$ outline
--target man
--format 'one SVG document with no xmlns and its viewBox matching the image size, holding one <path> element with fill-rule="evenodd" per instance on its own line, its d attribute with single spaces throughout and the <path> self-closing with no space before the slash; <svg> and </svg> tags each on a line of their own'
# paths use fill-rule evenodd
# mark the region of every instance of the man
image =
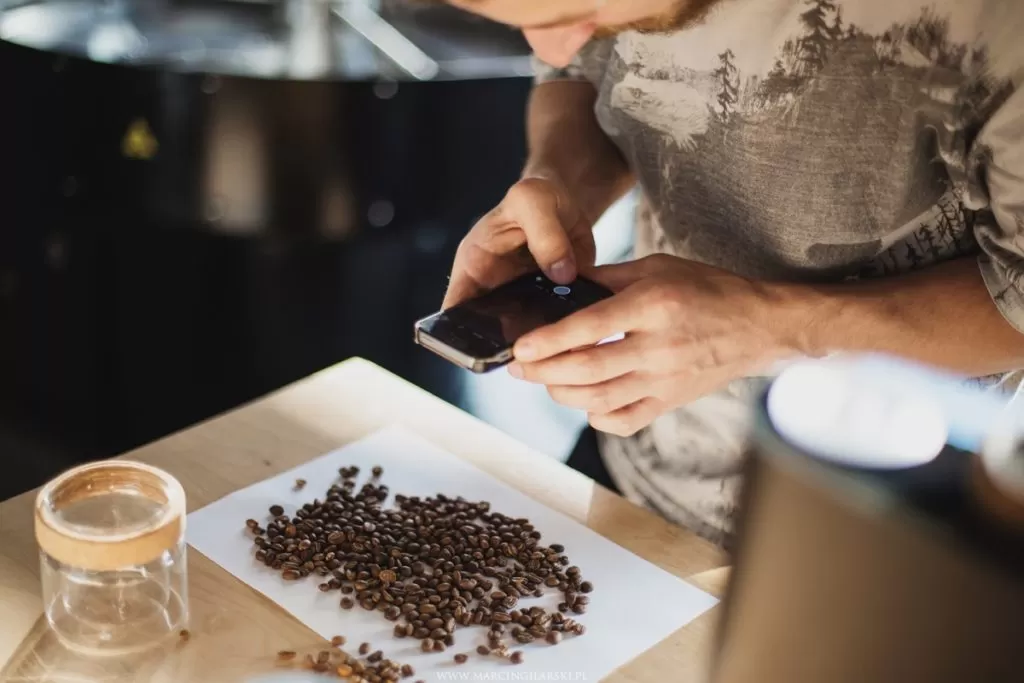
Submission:
<svg viewBox="0 0 1024 683">
<path fill-rule="evenodd" d="M 519 340 L 512 375 L 547 386 L 554 400 L 588 412 L 611 483 L 626 496 L 722 544 L 729 542 L 751 387 L 780 360 L 846 351 L 888 352 L 946 367 L 1003 387 L 1024 359 L 1024 91 L 1016 89 L 1024 73 L 1024 2 L 1006 0 L 902 0 L 451 0 L 460 7 L 523 28 L 542 64 L 529 108 L 530 157 L 521 182 L 467 235 L 456 256 L 446 308 L 531 267 L 525 251 L 558 282 L 569 283 L 581 272 L 614 289 L 614 298 Z M 594 269 L 593 222 L 637 181 L 642 189 L 635 262 Z M 594 343 L 621 332 L 625 339 L 596 347 Z"/>
</svg>

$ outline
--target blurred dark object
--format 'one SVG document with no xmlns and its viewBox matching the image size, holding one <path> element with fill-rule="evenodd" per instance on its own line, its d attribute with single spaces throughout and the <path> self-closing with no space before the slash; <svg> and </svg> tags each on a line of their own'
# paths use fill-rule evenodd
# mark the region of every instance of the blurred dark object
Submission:
<svg viewBox="0 0 1024 683">
<path fill-rule="evenodd" d="M 748 464 L 739 542 L 714 665 L 713 683 L 878 683 L 990 681 L 1024 681 L 1024 655 L 1019 642 L 1024 611 L 1024 526 L 1013 529 L 995 518 L 975 483 L 980 457 L 949 445 L 928 464 L 902 470 L 864 469 L 827 462 L 832 453 L 801 451 L 779 433 L 767 400 L 759 404 L 752 451 Z M 981 433 L 994 429 L 996 419 L 1009 410 L 992 411 L 992 395 L 965 389 L 949 402 L 930 380 L 912 381 L 904 396 L 916 394 L 948 415 L 951 440 L 984 444 Z M 870 437 L 885 432 L 885 424 L 864 424 L 852 409 L 838 415 L 845 425 L 827 425 L 822 431 L 842 432 L 851 425 Z M 838 395 L 855 383 L 871 389 L 879 376 L 871 369 L 854 367 L 847 376 L 847 387 L 835 386 Z M 814 395 L 796 406 L 814 420 Z M 981 411 L 963 410 L 972 403 Z"/>
<path fill-rule="evenodd" d="M 475 63 L 478 21 L 439 7 L 437 15 L 397 10 L 395 26 L 416 20 L 431 28 L 408 28 L 440 70 L 431 79 L 412 76 L 334 14 L 335 70 L 319 78 L 236 75 L 227 47 L 164 63 L 152 39 L 150 52 L 100 62 L 78 49 L 71 30 L 44 49 L 0 40 L 0 148 L 4 165 L 0 256 L 0 456 L 34 460 L 33 472 L 0 483 L 0 499 L 40 483 L 55 470 L 85 459 L 113 455 L 207 418 L 355 354 L 365 357 L 456 403 L 460 400 L 458 371 L 412 345 L 412 322 L 440 305 L 455 247 L 470 225 L 497 202 L 518 175 L 525 155 L 523 121 L 530 80 L 519 73 L 527 51 L 517 34 L 491 25 L 491 50 Z M 162 12 L 178 12 L 184 37 L 249 15 L 251 24 L 279 27 L 282 3 L 162 3 L 126 5 L 146 10 L 131 21 L 145 28 Z M 113 3 L 21 3 L 19 10 L 54 11 Z M 504 65 L 493 53 L 503 50 L 516 58 Z M 20 42 L 33 24 L 22 16 Z M 12 24 L 0 22 L 0 35 L 12 36 Z M 225 35 L 264 35 L 256 30 Z"/>
</svg>

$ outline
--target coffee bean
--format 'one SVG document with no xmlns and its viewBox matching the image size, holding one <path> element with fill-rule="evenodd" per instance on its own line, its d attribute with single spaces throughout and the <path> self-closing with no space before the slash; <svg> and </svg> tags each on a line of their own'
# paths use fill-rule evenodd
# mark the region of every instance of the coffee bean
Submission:
<svg viewBox="0 0 1024 683">
<path fill-rule="evenodd" d="M 271 519 L 265 528 L 245 522 L 253 534 L 253 551 L 257 560 L 279 572 L 286 581 L 297 581 L 311 575 L 326 577 L 315 584 L 320 591 L 341 590 L 343 609 L 351 609 L 357 604 L 366 611 L 379 611 L 385 619 L 402 622 L 394 626 L 394 636 L 429 640 L 428 651 L 454 646 L 456 629 L 474 625 L 490 628 L 488 639 L 499 653 L 508 650 L 500 642 L 505 625 L 515 624 L 514 637 L 521 640 L 547 638 L 550 632 L 578 634 L 580 626 L 565 621 L 564 612 L 584 613 L 588 602 L 582 595 L 593 590 L 577 566 L 571 565 L 560 544 L 543 545 L 540 532 L 526 519 L 509 517 L 490 510 L 490 504 L 441 495 L 423 498 L 396 494 L 387 508 L 389 490 L 380 480 L 384 471 L 375 469 L 373 479 L 357 488 L 358 467 L 339 467 L 340 480 L 328 488 L 326 497 L 303 504 L 289 517 L 280 505 L 270 506 Z M 537 606 L 518 608 L 521 599 L 543 596 L 547 588 L 565 593 L 559 612 L 550 612 Z M 353 669 L 353 674 L 373 683 L 373 675 L 383 681 L 398 680 L 400 666 L 377 666 L 364 674 Z"/>
<path fill-rule="evenodd" d="M 441 641 L 437 641 L 435 640 L 433 644 L 433 650 L 436 652 L 443 652 L 446 648 L 445 644 Z"/>
<path fill-rule="evenodd" d="M 367 660 L 370 662 L 379 662 L 383 657 L 383 651 L 377 650 L 367 656 Z"/>
<path fill-rule="evenodd" d="M 491 654 L 491 650 L 487 646 L 481 645 L 476 648 L 477 653 L 483 656 L 487 656 Z"/>
<path fill-rule="evenodd" d="M 461 653 L 455 655 L 453 659 L 455 663 L 460 665 L 465 663 L 468 659 L 468 655 Z"/>
<path fill-rule="evenodd" d="M 344 636 L 338 635 L 331 638 L 331 645 L 335 647 L 339 647 L 345 644 L 346 640 Z"/>
<path fill-rule="evenodd" d="M 509 661 L 513 664 L 517 665 L 523 663 L 524 659 L 524 654 L 520 651 L 515 651 L 510 654 Z"/>
<path fill-rule="evenodd" d="M 432 652 L 434 645 L 434 641 L 429 638 L 424 638 L 421 643 L 421 650 L 424 652 Z"/>
<path fill-rule="evenodd" d="M 370 652 L 372 646 L 369 643 L 365 642 L 359 645 L 358 650 L 359 654 L 365 656 Z"/>
<path fill-rule="evenodd" d="M 372 469 L 372 475 L 375 477 L 379 478 L 383 473 L 383 468 L 379 466 L 374 466 Z"/>
<path fill-rule="evenodd" d="M 296 479 L 294 486 L 294 490 L 298 491 L 303 489 L 307 483 L 305 479 L 298 478 L 300 479 Z"/>
</svg>

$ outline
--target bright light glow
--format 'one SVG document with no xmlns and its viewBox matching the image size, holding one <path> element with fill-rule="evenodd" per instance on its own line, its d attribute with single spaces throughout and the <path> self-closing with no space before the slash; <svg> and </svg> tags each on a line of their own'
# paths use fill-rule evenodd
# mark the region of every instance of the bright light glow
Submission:
<svg viewBox="0 0 1024 683">
<path fill-rule="evenodd" d="M 923 465 L 934 459 L 947 444 L 948 428 L 941 406 L 918 387 L 889 381 L 880 375 L 859 371 L 857 363 L 825 362 L 798 363 L 781 372 L 768 395 L 768 414 L 776 429 L 787 441 L 817 457 L 849 466 L 877 469 L 900 469 Z"/>
</svg>

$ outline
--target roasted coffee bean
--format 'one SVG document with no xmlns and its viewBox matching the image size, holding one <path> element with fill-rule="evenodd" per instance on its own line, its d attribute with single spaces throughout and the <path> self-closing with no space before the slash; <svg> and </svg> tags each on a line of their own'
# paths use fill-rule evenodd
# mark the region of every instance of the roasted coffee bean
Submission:
<svg viewBox="0 0 1024 683">
<path fill-rule="evenodd" d="M 431 652 L 434 647 L 434 641 L 429 638 L 424 638 L 421 643 L 421 650 L 424 652 Z"/>
<path fill-rule="evenodd" d="M 436 641 L 435 639 L 433 646 L 433 650 L 436 652 L 443 652 L 446 648 L 445 644 L 441 641 Z"/>
<path fill-rule="evenodd" d="M 585 612 L 587 601 L 579 598 L 593 587 L 584 580 L 578 567 L 571 566 L 562 546 L 542 544 L 540 532 L 527 520 L 491 512 L 489 504 L 441 496 L 422 498 L 397 494 L 391 507 L 384 507 L 389 491 L 379 480 L 383 472 L 359 487 L 355 486 L 356 467 L 339 468 L 340 480 L 328 488 L 325 499 L 308 502 L 286 517 L 283 506 L 273 506 L 267 530 L 247 523 L 254 535 L 253 546 L 258 561 L 281 572 L 283 578 L 293 582 L 311 575 L 326 577 L 315 584 L 320 591 L 340 590 L 344 596 L 341 607 L 379 611 L 388 620 L 404 622 L 395 625 L 394 636 L 430 639 L 430 650 L 453 646 L 455 629 L 475 624 L 498 629 L 488 633 L 488 640 L 499 640 L 506 624 L 515 624 L 517 638 L 546 638 L 551 631 L 577 632 L 575 623 L 563 623 L 564 614 L 535 607 L 517 609 L 521 599 L 544 595 L 545 588 L 565 592 L 561 611 Z M 398 665 L 389 668 L 376 667 L 364 677 L 372 683 L 371 673 L 383 681 L 400 677 Z"/>
<path fill-rule="evenodd" d="M 468 659 L 468 655 L 463 653 L 459 653 L 454 656 L 454 662 L 459 665 L 466 663 Z"/>
<path fill-rule="evenodd" d="M 383 651 L 377 650 L 367 656 L 367 660 L 372 663 L 379 662 L 383 657 Z"/>
<path fill-rule="evenodd" d="M 523 631 L 518 634 L 514 636 L 516 641 L 522 644 L 527 644 L 532 642 L 536 639 L 529 631 Z"/>
<path fill-rule="evenodd" d="M 345 644 L 346 640 L 344 636 L 338 635 L 331 638 L 331 645 L 335 647 L 339 647 Z"/>
<path fill-rule="evenodd" d="M 476 648 L 477 653 L 483 656 L 487 656 L 491 654 L 491 649 L 483 645 L 481 645 Z"/>
<path fill-rule="evenodd" d="M 375 477 L 379 478 L 383 473 L 383 468 L 380 466 L 374 466 L 372 469 L 372 475 Z"/>
<path fill-rule="evenodd" d="M 515 651 L 510 654 L 509 660 L 511 663 L 516 665 L 524 663 L 524 654 L 520 651 Z"/>
<path fill-rule="evenodd" d="M 259 527 L 259 523 L 253 519 L 246 520 L 246 525 L 249 530 L 254 530 Z"/>
<path fill-rule="evenodd" d="M 298 478 L 300 479 L 296 479 L 294 486 L 294 490 L 298 491 L 303 489 L 307 483 L 305 479 Z"/>
<path fill-rule="evenodd" d="M 546 642 L 550 644 L 555 645 L 559 644 L 562 640 L 562 633 L 555 631 L 551 631 L 546 634 L 545 638 Z"/>
</svg>

